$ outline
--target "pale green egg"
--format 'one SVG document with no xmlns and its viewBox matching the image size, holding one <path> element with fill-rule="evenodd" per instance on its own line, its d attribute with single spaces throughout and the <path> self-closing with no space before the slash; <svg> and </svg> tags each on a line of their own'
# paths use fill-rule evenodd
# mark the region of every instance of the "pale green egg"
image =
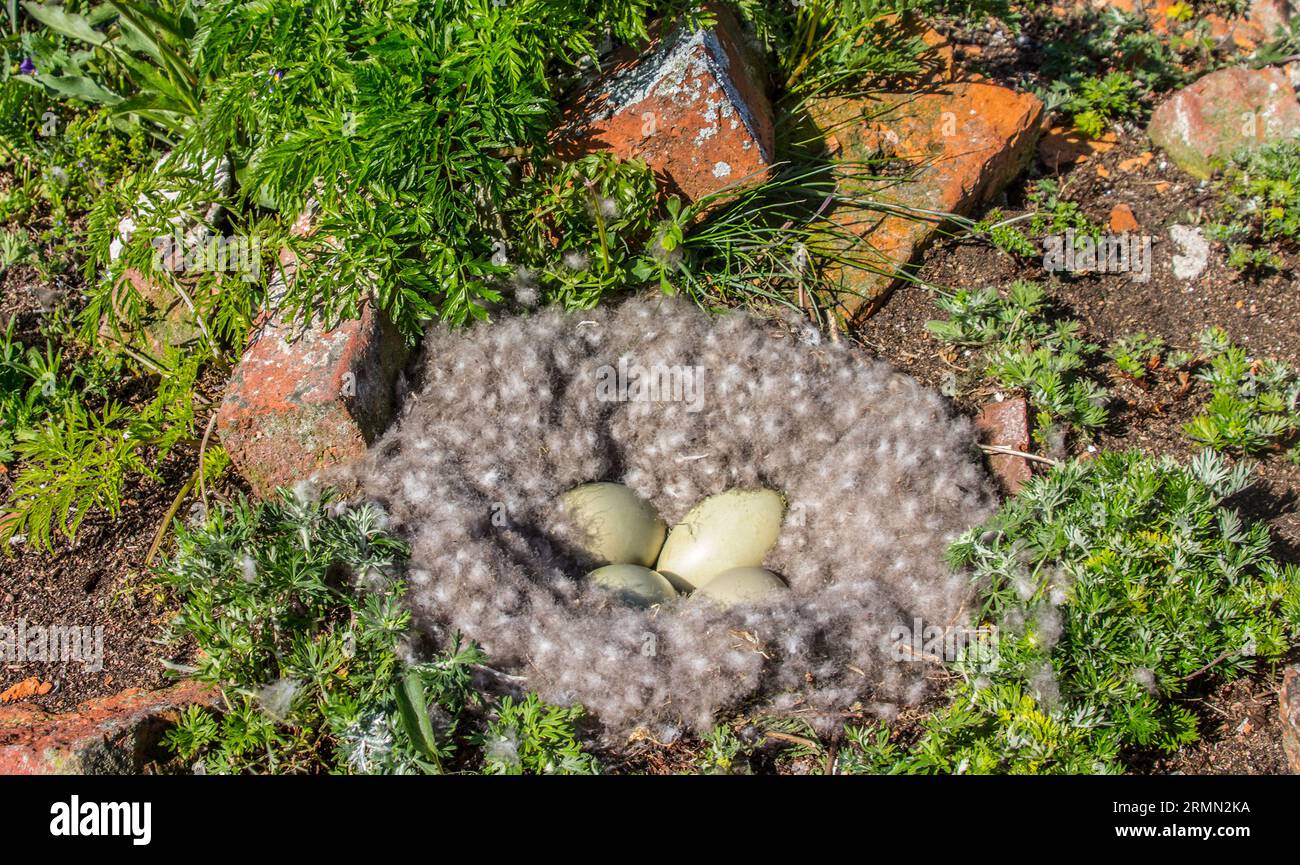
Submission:
<svg viewBox="0 0 1300 865">
<path fill-rule="evenodd" d="M 698 504 L 669 532 L 655 568 L 680 591 L 689 591 L 704 585 L 717 575 L 733 568 L 761 565 L 765 556 L 776 542 L 781 528 L 784 506 L 783 498 L 771 489 L 732 490 L 709 497 Z"/>
<path fill-rule="evenodd" d="M 563 495 L 562 500 L 574 525 L 582 536 L 577 541 L 594 561 L 615 564 L 635 564 L 648 567 L 653 565 L 664 542 L 668 527 L 651 506 L 628 487 L 616 483 L 601 482 L 587 484 L 574 488 Z"/>
<path fill-rule="evenodd" d="M 696 592 L 694 597 L 702 597 L 726 606 L 760 601 L 774 593 L 789 590 L 786 585 L 775 573 L 760 567 L 741 567 L 728 570 L 714 577 Z"/>
<path fill-rule="evenodd" d="M 619 600 L 630 605 L 647 607 L 668 602 L 676 598 L 677 594 L 669 582 L 657 572 L 637 565 L 623 564 L 602 566 L 586 575 L 589 581 L 615 594 Z"/>
</svg>

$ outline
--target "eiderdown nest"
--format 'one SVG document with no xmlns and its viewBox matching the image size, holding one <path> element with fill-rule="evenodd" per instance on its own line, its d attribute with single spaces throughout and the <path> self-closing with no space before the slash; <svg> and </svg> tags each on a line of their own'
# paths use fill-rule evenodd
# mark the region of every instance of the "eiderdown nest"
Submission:
<svg viewBox="0 0 1300 865">
<path fill-rule="evenodd" d="M 972 425 L 936 393 L 848 345 L 826 342 L 805 325 L 760 320 L 740 312 L 711 317 L 686 301 L 657 296 L 577 313 L 547 311 L 457 330 L 436 328 L 427 335 L 422 383 L 408 399 L 404 415 L 359 464 L 347 468 L 347 479 L 388 510 L 395 529 L 412 543 L 408 598 L 419 631 L 440 641 L 457 631 L 481 644 L 493 663 L 551 702 L 583 704 L 613 733 L 643 725 L 660 738 L 686 727 L 704 730 L 725 711 L 746 707 L 803 716 L 825 728 L 852 707 L 883 716 L 926 695 L 927 662 L 898 659 L 896 627 L 961 625 L 969 614 L 970 582 L 944 564 L 945 549 L 961 532 L 987 518 L 994 500 L 976 452 Z M 704 497 L 732 488 L 769 487 L 787 497 L 786 525 L 764 565 L 782 576 L 792 590 L 760 603 L 726 609 L 689 597 L 648 611 L 624 606 L 580 580 L 586 569 L 558 500 L 564 491 L 592 480 L 626 483 L 653 505 L 670 526 Z M 668 373 L 661 390 L 610 391 L 610 381 L 632 382 L 638 372 Z"/>
</svg>

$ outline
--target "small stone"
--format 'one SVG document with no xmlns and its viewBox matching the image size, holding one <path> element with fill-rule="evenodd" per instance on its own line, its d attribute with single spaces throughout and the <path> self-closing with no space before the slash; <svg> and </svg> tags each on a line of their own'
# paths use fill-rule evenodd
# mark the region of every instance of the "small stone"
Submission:
<svg viewBox="0 0 1300 865">
<path fill-rule="evenodd" d="M 1122 172 L 1131 173 L 1137 171 L 1150 163 L 1154 157 L 1153 151 L 1146 151 L 1136 157 L 1119 161 L 1118 167 Z"/>
<path fill-rule="evenodd" d="M 1221 43 L 1229 39 L 1233 33 L 1233 25 L 1227 19 L 1220 15 L 1216 14 L 1208 14 L 1204 19 L 1209 31 L 1210 38 L 1216 42 Z"/>
<path fill-rule="evenodd" d="M 1210 249 L 1209 244 L 1198 227 L 1186 225 L 1174 225 L 1169 228 L 1169 236 L 1180 252 L 1172 256 L 1172 264 L 1174 275 L 1181 280 L 1194 280 L 1207 268 Z"/>
<path fill-rule="evenodd" d="M 1117 233 L 1133 232 L 1138 230 L 1139 224 L 1133 210 L 1128 204 L 1120 203 L 1112 208 L 1109 219 L 1110 232 Z"/>
</svg>

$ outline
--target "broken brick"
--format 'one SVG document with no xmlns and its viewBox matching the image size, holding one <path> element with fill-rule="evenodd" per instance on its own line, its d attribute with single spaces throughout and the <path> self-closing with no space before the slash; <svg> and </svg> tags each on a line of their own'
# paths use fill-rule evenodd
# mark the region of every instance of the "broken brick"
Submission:
<svg viewBox="0 0 1300 865">
<path fill-rule="evenodd" d="M 72 712 L 51 715 L 27 704 L 0 709 L 0 775 L 81 774 L 116 774 L 139 773 L 150 760 L 167 758 L 160 748 L 163 733 L 176 722 L 182 709 L 192 705 L 210 706 L 216 703 L 216 692 L 191 680 L 159 691 L 129 689 L 114 696 L 85 702 Z"/>
<path fill-rule="evenodd" d="M 367 302 L 359 319 L 342 322 L 329 331 L 314 323 L 303 330 L 278 316 L 265 323 L 233 372 L 217 416 L 217 432 L 237 471 L 247 480 L 259 496 L 270 496 L 278 486 L 288 486 L 322 469 L 359 457 L 386 427 L 395 409 L 394 384 L 406 354 L 403 338 L 380 311 Z"/>
<path fill-rule="evenodd" d="M 974 422 L 986 445 L 1027 452 L 1030 445 L 1027 404 L 1023 397 L 985 404 Z M 1032 476 L 1029 463 L 1025 458 L 1011 454 L 988 454 L 988 465 L 1005 493 L 1016 494 Z"/>
<path fill-rule="evenodd" d="M 863 267 L 833 266 L 826 275 L 839 286 L 833 301 L 840 316 L 851 321 L 872 314 L 915 257 L 941 228 L 944 214 L 967 214 L 996 194 L 1022 170 L 1034 151 L 1044 107 L 1035 96 L 988 83 L 966 81 L 936 85 L 919 92 L 817 100 L 810 108 L 813 120 L 839 150 L 832 154 L 844 164 L 864 164 L 885 154 L 905 161 L 909 168 L 902 176 L 881 179 L 876 169 L 869 178 L 841 178 L 839 185 L 839 199 L 830 217 L 837 227 L 830 251 L 837 260 L 854 259 Z"/>
<path fill-rule="evenodd" d="M 556 152 L 569 159 L 605 149 L 624 159 L 644 159 L 667 192 L 693 202 L 738 181 L 763 179 L 773 160 L 774 132 L 771 106 L 767 98 L 758 62 L 733 14 L 719 7 L 714 28 L 691 31 L 680 27 L 656 39 L 640 57 L 622 56 L 571 104 L 555 137 Z"/>
</svg>

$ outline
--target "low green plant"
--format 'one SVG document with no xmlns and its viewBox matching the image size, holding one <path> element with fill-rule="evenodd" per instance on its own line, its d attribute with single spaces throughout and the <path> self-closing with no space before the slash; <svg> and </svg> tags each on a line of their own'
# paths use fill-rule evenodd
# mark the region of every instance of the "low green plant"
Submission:
<svg viewBox="0 0 1300 865">
<path fill-rule="evenodd" d="M 1300 244 L 1300 142 L 1279 140 L 1259 149 L 1234 155 L 1216 181 L 1216 188 L 1223 200 L 1218 221 L 1209 228 L 1209 235 L 1228 245 L 1230 266 L 1245 270 L 1277 270 L 1284 262 L 1275 247 L 1294 251 Z"/>
<path fill-rule="evenodd" d="M 737 734 L 733 726 L 725 724 L 715 725 L 703 738 L 701 751 L 695 762 L 695 774 L 724 775 L 745 773 L 744 758 L 751 748 Z"/>
<path fill-rule="evenodd" d="M 546 704 L 535 694 L 528 694 L 524 700 L 516 701 L 508 696 L 502 698 L 487 728 L 476 740 L 483 749 L 483 770 L 485 774 L 504 775 L 543 774 L 598 774 L 599 766 L 593 756 L 585 752 L 575 737 L 575 726 L 583 719 L 584 711 L 581 706 L 559 707 Z"/>
<path fill-rule="evenodd" d="M 173 352 L 166 358 L 167 374 L 159 375 L 152 399 L 133 406 L 110 398 L 96 406 L 93 396 L 82 396 L 81 384 L 91 393 L 102 385 L 107 368 L 81 369 L 92 381 L 60 377 L 60 356 L 50 347 L 38 366 L 33 362 L 42 356 L 29 350 L 26 371 L 32 382 L 23 403 L 26 414 L 16 432 L 12 450 L 19 463 L 0 522 L 0 543 L 9 554 L 12 540 L 21 535 L 36 546 L 52 551 L 56 533 L 72 539 L 89 513 L 100 511 L 117 517 L 127 483 L 139 476 L 161 482 L 160 468 L 173 449 L 182 442 L 194 443 L 195 425 L 194 388 L 202 357 Z M 30 388 L 40 391 L 40 409 L 34 412 L 30 407 L 37 399 Z"/>
<path fill-rule="evenodd" d="M 1072 114 L 1074 126 L 1090 138 L 1099 138 L 1116 119 L 1137 116 L 1140 106 L 1139 97 L 1142 86 L 1128 74 L 1120 70 L 1100 75 L 1089 76 L 1078 82 L 1077 87 L 1063 107 Z"/>
<path fill-rule="evenodd" d="M 62 355 L 49 344 L 44 353 L 27 346 L 14 336 L 15 320 L 11 318 L 0 341 L 0 463 L 9 463 L 15 458 L 14 445 L 19 438 L 28 436 L 41 420 L 73 397 L 69 384 L 61 373 Z"/>
<path fill-rule="evenodd" d="M 1143 332 L 1122 337 L 1109 345 L 1106 350 L 1106 354 L 1123 375 L 1138 381 L 1146 379 L 1151 370 L 1160 366 L 1167 347 L 1163 339 Z"/>
<path fill-rule="evenodd" d="M 728 187 L 678 210 L 671 205 L 655 232 L 639 267 L 648 279 L 658 279 L 665 291 L 683 294 L 706 308 L 747 306 L 759 309 L 785 306 L 827 320 L 821 299 L 842 289 L 840 276 L 856 271 L 879 269 L 871 249 L 852 229 L 825 217 L 828 204 L 836 196 L 845 207 L 860 208 L 868 203 L 861 188 L 874 177 L 874 165 L 848 161 L 837 163 L 809 156 L 791 164 L 763 183 Z"/>
<path fill-rule="evenodd" d="M 51 236 L 61 240 L 77 238 L 76 217 L 91 207 L 101 193 L 115 184 L 136 165 L 153 157 L 153 148 L 141 128 L 120 129 L 107 109 L 90 110 L 49 101 L 42 94 L 14 78 L 0 79 L 0 110 L 10 109 L 12 114 L 0 123 L 0 149 L 12 163 L 14 183 L 0 199 L 0 219 L 38 216 L 49 222 Z M 38 206 L 48 204 L 48 212 Z"/>
<path fill-rule="evenodd" d="M 1068 198 L 1063 184 L 1049 178 L 1041 178 L 1028 196 L 1028 208 L 1034 213 L 1030 223 L 1030 231 L 1035 237 L 1050 234 L 1061 234 L 1072 229 L 1076 235 L 1087 235 L 1098 238 L 1103 228 L 1088 217 L 1078 203 Z"/>
<path fill-rule="evenodd" d="M 826 763 L 826 755 L 816 732 L 806 720 L 796 717 L 777 715 L 761 715 L 754 717 L 740 717 L 728 722 L 716 725 L 703 737 L 694 760 L 692 774 L 723 775 L 747 775 L 772 770 L 792 769 L 800 773 L 819 771 Z"/>
<path fill-rule="evenodd" d="M 125 133 L 115 127 L 109 114 L 101 110 L 71 116 L 57 134 L 47 138 L 45 160 L 47 178 L 42 190 L 43 197 L 50 202 L 51 218 L 63 230 L 59 233 L 65 237 L 73 237 L 69 222 L 78 214 L 90 209 L 103 193 L 136 167 L 152 158 L 154 151 L 143 131 L 137 128 Z"/>
<path fill-rule="evenodd" d="M 1200 336 L 1201 358 L 1204 364 L 1195 376 L 1211 386 L 1211 397 L 1204 410 L 1185 426 L 1185 432 L 1192 439 L 1211 448 L 1249 454 L 1258 453 L 1274 446 L 1287 444 L 1300 428 L 1300 372 L 1287 363 L 1270 359 L 1252 360 L 1241 346 L 1234 345 L 1225 330 L 1212 326 Z M 1300 449 L 1292 447 L 1288 454 L 1294 459 L 1300 458 Z"/>
<path fill-rule="evenodd" d="M 999 208 L 991 209 L 983 219 L 963 223 L 973 236 L 985 237 L 998 249 L 1022 258 L 1041 256 L 1044 250 L 1038 243 L 1045 235 L 1061 235 L 1068 231 L 1074 231 L 1076 245 L 1082 244 L 1084 237 L 1100 238 L 1102 227 L 1089 218 L 1078 203 L 1068 198 L 1063 184 L 1048 177 L 1037 180 L 1027 197 L 1026 214 L 1006 219 Z"/>
<path fill-rule="evenodd" d="M 1001 208 L 993 208 L 984 217 L 971 225 L 970 230 L 973 235 L 987 237 L 994 247 L 1010 254 L 1025 258 L 1029 258 L 1040 255 L 1042 251 L 1015 223 L 1024 219 L 1006 219 Z"/>
<path fill-rule="evenodd" d="M 159 569 L 160 580 L 176 595 L 181 608 L 172 626 L 173 638 L 192 641 L 199 650 L 193 677 L 216 687 L 222 698 L 217 712 L 191 708 L 165 739 L 178 758 L 208 773 L 309 773 L 386 774 L 438 773 L 478 767 L 493 773 L 595 772 L 595 761 L 581 750 L 574 730 L 583 710 L 548 706 L 531 694 L 519 703 L 506 697 L 498 703 L 474 687 L 483 657 L 476 647 L 455 636 L 446 650 L 423 662 L 409 661 L 410 613 L 402 604 L 407 546 L 388 531 L 386 516 L 373 505 L 346 506 L 327 493 L 317 496 L 303 487 L 256 504 L 242 499 L 214 510 L 200 526 L 177 528 L 177 553 Z M 491 710 L 493 719 L 477 732 L 469 720 Z"/>
<path fill-rule="evenodd" d="M 840 771 L 871 773 L 1107 773 L 1124 771 L 1127 757 L 1145 750 L 1171 751 L 1198 738 L 1196 717 L 1179 699 L 1194 688 L 1211 687 L 1278 660 L 1300 633 L 1300 570 L 1271 559 L 1268 527 L 1245 522 L 1226 502 L 1249 486 L 1252 469 L 1247 463 L 1232 467 L 1207 450 L 1186 466 L 1133 453 L 1104 453 L 1094 459 L 1071 461 L 1031 481 L 987 523 L 966 533 L 948 552 L 954 565 L 970 570 L 980 595 L 979 623 L 996 628 L 995 652 L 961 656 L 950 667 L 957 677 L 946 706 L 928 717 L 914 740 L 895 739 L 884 726 L 850 728 L 839 762 Z"/>
<path fill-rule="evenodd" d="M 515 3 L 469 0 L 430 5 L 406 1 L 373 5 L 331 0 L 306 6 L 286 0 L 257 4 L 220 0 L 201 7 L 194 66 L 206 84 L 197 126 L 181 149 L 195 157 L 214 152 L 229 153 L 238 168 L 242 208 L 255 204 L 280 209 L 287 224 L 310 197 L 319 207 L 315 237 L 298 241 L 301 265 L 284 298 L 285 310 L 328 323 L 357 315 L 362 302 L 373 298 L 405 334 L 414 339 L 431 319 L 457 324 L 482 319 L 502 300 L 502 283 L 514 270 L 502 262 L 502 211 L 517 192 L 511 158 L 545 156 L 557 89 L 572 77 L 583 57 L 596 57 L 598 41 L 608 33 L 625 42 L 644 38 L 652 4 L 637 0 L 595 4 L 586 0 L 543 0 Z M 324 178 L 347 178 L 347 183 L 317 182 Z"/>
<path fill-rule="evenodd" d="M 12 266 L 31 260 L 33 251 L 25 231 L 0 230 L 0 275 Z"/>
<path fill-rule="evenodd" d="M 948 319 L 926 322 L 931 335 L 949 344 L 979 349 L 971 374 L 989 378 L 1003 388 L 1022 389 L 1037 412 L 1034 435 L 1041 442 L 1049 444 L 1060 425 L 1086 436 L 1106 423 L 1108 391 L 1086 375 L 1089 358 L 1099 350 L 1097 346 L 1084 340 L 1080 323 L 1070 320 L 1049 321 L 1046 292 L 1036 282 L 1016 281 L 1004 293 L 992 288 L 959 291 L 936 297 L 936 305 L 949 315 Z"/>
</svg>

